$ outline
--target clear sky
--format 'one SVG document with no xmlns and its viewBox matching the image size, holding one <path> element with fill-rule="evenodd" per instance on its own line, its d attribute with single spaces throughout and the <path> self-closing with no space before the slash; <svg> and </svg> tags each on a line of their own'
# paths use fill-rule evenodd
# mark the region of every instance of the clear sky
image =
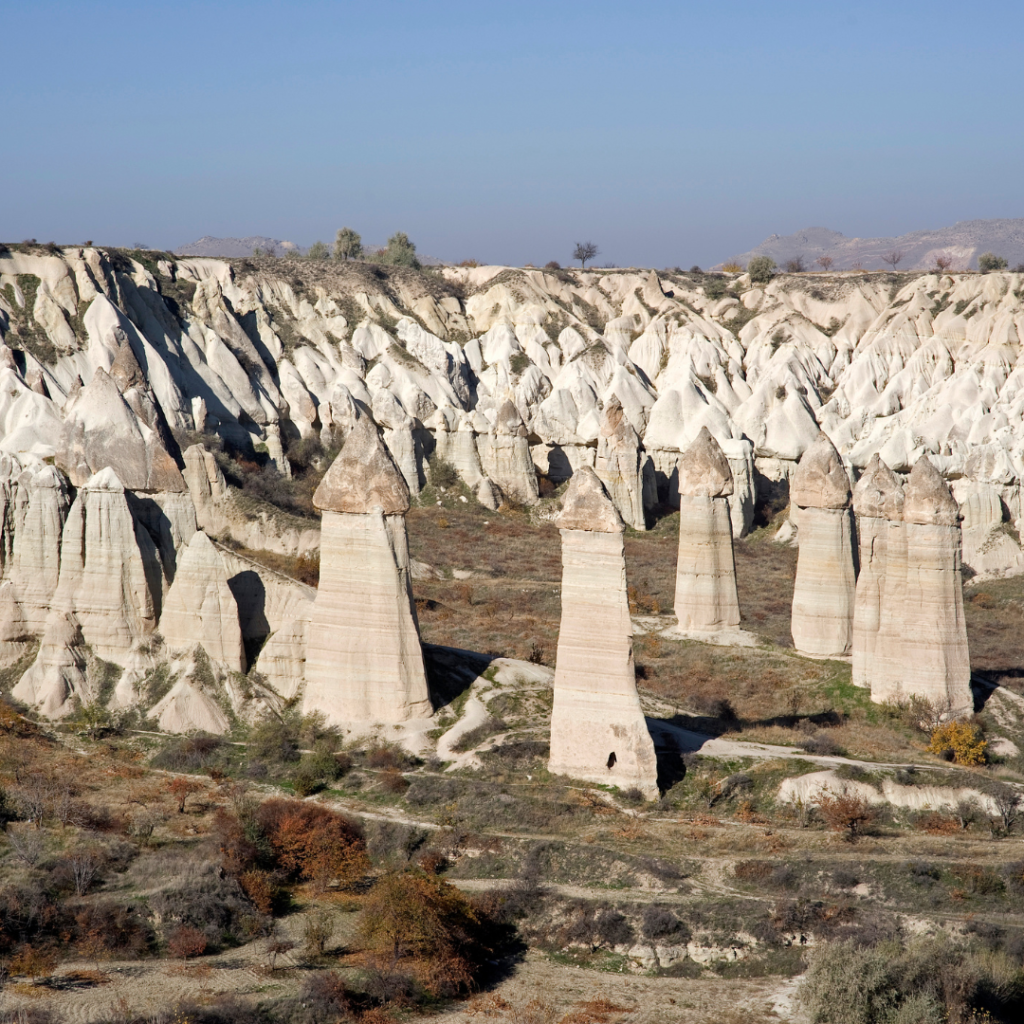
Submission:
<svg viewBox="0 0 1024 1024">
<path fill-rule="evenodd" d="M 174 247 L 204 236 L 267 235 L 306 244 L 351 224 L 372 242 L 404 229 L 423 252 L 452 260 L 569 262 L 573 241 L 591 238 L 601 246 L 599 265 L 711 265 L 774 234 L 822 224 L 851 236 L 889 235 L 976 218 L 1024 216 L 1024 3 L 897 0 L 857 2 L 556 2 L 461 0 L 336 2 L 0 0 L 0 238 Z"/>
</svg>

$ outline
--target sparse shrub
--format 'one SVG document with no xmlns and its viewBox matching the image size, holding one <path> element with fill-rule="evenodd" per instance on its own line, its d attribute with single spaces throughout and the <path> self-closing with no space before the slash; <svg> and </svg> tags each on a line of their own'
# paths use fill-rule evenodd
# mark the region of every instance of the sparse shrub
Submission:
<svg viewBox="0 0 1024 1024">
<path fill-rule="evenodd" d="M 148 951 L 153 939 L 152 930 L 136 907 L 106 902 L 85 904 L 75 912 L 75 943 L 83 956 L 112 954 L 122 959 L 133 959 Z"/>
<path fill-rule="evenodd" d="M 954 720 L 939 726 L 932 733 L 928 748 L 929 752 L 952 759 L 957 765 L 972 766 L 984 764 L 986 760 L 987 741 L 983 739 L 981 729 L 974 723 L 958 720 Z"/>
<path fill-rule="evenodd" d="M 743 269 L 742 265 L 738 263 L 735 259 L 731 259 L 722 264 L 722 271 L 726 273 L 741 273 Z"/>
<path fill-rule="evenodd" d="M 506 731 L 509 727 L 503 719 L 496 717 L 489 717 L 486 721 L 462 734 L 451 748 L 459 753 L 474 749 L 491 736 L 498 733 Z"/>
<path fill-rule="evenodd" d="M 801 273 L 805 271 L 803 256 L 799 255 L 786 261 L 785 268 L 786 272 L 791 273 Z"/>
<path fill-rule="evenodd" d="M 167 789 L 176 803 L 178 813 L 184 813 L 187 799 L 191 796 L 204 790 L 202 783 L 184 776 L 179 776 L 170 780 L 167 785 Z"/>
<path fill-rule="evenodd" d="M 634 930 L 622 913 L 611 909 L 601 911 L 596 917 L 594 930 L 596 938 L 603 944 L 611 946 L 631 944 L 634 940 Z"/>
<path fill-rule="evenodd" d="M 921 815 L 915 823 L 917 828 L 927 833 L 935 835 L 951 835 L 960 831 L 960 825 L 954 817 L 933 811 Z"/>
<path fill-rule="evenodd" d="M 327 944 L 334 935 L 336 928 L 336 916 L 328 910 L 319 910 L 306 917 L 303 934 L 304 940 L 304 952 L 307 957 L 321 957 L 325 952 Z"/>
<path fill-rule="evenodd" d="M 759 283 L 766 283 L 770 281 L 777 268 L 775 261 L 769 256 L 764 255 L 753 257 L 749 262 L 747 268 L 747 272 L 750 276 L 752 282 Z"/>
<path fill-rule="evenodd" d="M 302 988 L 300 996 L 302 1004 L 309 1009 L 313 1024 L 324 1024 L 348 1018 L 351 1010 L 351 1002 L 345 982 L 340 975 L 334 972 L 325 972 L 312 975 L 306 980 Z"/>
<path fill-rule="evenodd" d="M 206 769 L 215 759 L 219 751 L 223 748 L 224 742 L 220 737 L 202 734 L 192 736 L 176 738 L 167 743 L 151 760 L 153 767 L 175 772 L 196 772 Z"/>
<path fill-rule="evenodd" d="M 689 937 L 689 930 L 675 915 L 669 908 L 655 904 L 649 904 L 644 910 L 641 920 L 641 934 L 648 940 L 664 940 L 671 936 L 675 942 L 686 942 Z"/>
<path fill-rule="evenodd" d="M 710 274 L 705 277 L 703 281 L 703 287 L 705 295 L 712 300 L 718 300 L 725 296 L 728 289 L 728 283 L 725 278 L 718 275 Z"/>
<path fill-rule="evenodd" d="M 381 784 L 386 792 L 394 794 L 402 794 L 408 788 L 409 784 L 399 768 L 393 767 L 384 770 L 381 774 L 380 779 Z"/>
<path fill-rule="evenodd" d="M 173 929 L 168 938 L 168 951 L 173 958 L 188 959 L 203 955 L 206 951 L 208 944 L 207 936 L 197 928 L 186 925 L 180 925 Z"/>
<path fill-rule="evenodd" d="M 458 486 L 460 479 L 456 470 L 449 462 L 435 455 L 429 462 L 429 470 L 430 482 L 433 487 L 447 490 Z"/>
<path fill-rule="evenodd" d="M 819 801 L 818 810 L 828 827 L 834 831 L 841 832 L 847 840 L 853 842 L 876 817 L 876 812 L 863 798 L 850 795 L 823 795 Z"/>
<path fill-rule="evenodd" d="M 364 253 L 360 234 L 347 226 L 337 231 L 333 254 L 334 260 L 342 260 L 357 259 Z"/>
<path fill-rule="evenodd" d="M 560 270 L 561 268 L 560 263 L 556 261 L 552 260 L 547 262 L 544 267 L 544 269 L 551 270 Z"/>
<path fill-rule="evenodd" d="M 844 748 L 824 732 L 819 732 L 802 742 L 803 749 L 808 753 L 817 756 L 843 756 L 847 753 Z"/>
<path fill-rule="evenodd" d="M 327 244 L 318 240 L 311 245 L 306 255 L 310 260 L 325 260 L 329 258 L 330 254 L 330 250 Z"/>
</svg>

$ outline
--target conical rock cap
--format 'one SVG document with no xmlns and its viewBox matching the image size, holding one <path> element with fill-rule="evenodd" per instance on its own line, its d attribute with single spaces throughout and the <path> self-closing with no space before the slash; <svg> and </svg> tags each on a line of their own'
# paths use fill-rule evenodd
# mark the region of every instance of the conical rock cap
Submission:
<svg viewBox="0 0 1024 1024">
<path fill-rule="evenodd" d="M 858 516 L 898 521 L 903 519 L 904 496 L 902 483 L 876 452 L 853 490 L 853 507 Z"/>
<path fill-rule="evenodd" d="M 555 519 L 556 525 L 561 529 L 608 533 L 621 533 L 625 529 L 622 519 L 594 470 L 589 466 L 584 464 L 573 474 L 563 500 L 562 512 Z"/>
<path fill-rule="evenodd" d="M 819 432 L 818 437 L 803 454 L 790 482 L 790 495 L 793 503 L 801 507 L 836 509 L 849 507 L 851 498 L 850 481 L 837 450 L 824 432 Z"/>
<path fill-rule="evenodd" d="M 499 407 L 496 414 L 495 433 L 514 436 L 527 436 L 527 431 L 523 419 L 514 403 L 506 398 Z"/>
<path fill-rule="evenodd" d="M 720 446 L 705 425 L 688 449 L 681 456 L 678 466 L 678 487 L 680 495 L 695 496 L 724 497 L 734 494 L 734 482 L 729 462 Z"/>
<path fill-rule="evenodd" d="M 370 415 L 364 413 L 356 421 L 341 451 L 320 483 L 313 497 L 313 506 L 322 511 L 363 514 L 379 509 L 385 514 L 404 514 L 410 508 L 410 495 L 408 487 L 385 445 L 376 424 Z"/>
<path fill-rule="evenodd" d="M 912 469 L 906 489 L 903 516 L 904 522 L 922 525 L 956 525 L 960 520 L 959 507 L 944 479 L 926 456 L 922 456 Z"/>
</svg>

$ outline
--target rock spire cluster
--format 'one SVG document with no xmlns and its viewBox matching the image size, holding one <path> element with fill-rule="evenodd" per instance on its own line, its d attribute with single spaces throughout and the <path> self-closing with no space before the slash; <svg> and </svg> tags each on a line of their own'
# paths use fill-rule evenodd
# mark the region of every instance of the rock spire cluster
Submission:
<svg viewBox="0 0 1024 1024">
<path fill-rule="evenodd" d="M 870 687 L 873 700 L 880 702 L 918 696 L 953 714 L 971 713 L 973 701 L 970 689 L 970 664 L 962 595 L 960 510 L 947 484 L 925 455 L 914 466 L 903 489 L 879 459 L 858 484 L 858 526 L 863 536 L 874 537 L 869 574 L 859 582 L 855 632 L 860 650 L 855 649 L 855 683 Z"/>
<path fill-rule="evenodd" d="M 729 461 L 707 427 L 703 427 L 695 440 L 680 459 L 678 470 L 680 505 L 679 539 L 674 608 L 680 631 L 713 632 L 739 627 L 740 619 L 736 582 L 729 498 L 734 493 L 734 483 Z"/>
<path fill-rule="evenodd" d="M 549 770 L 588 781 L 639 789 L 648 799 L 657 796 L 657 767 L 654 747 L 640 704 L 636 686 L 632 646 L 632 630 L 627 593 L 621 518 L 594 470 L 584 465 L 572 476 L 557 523 L 561 532 L 563 567 L 562 586 L 562 611 L 556 659 Z"/>
</svg>

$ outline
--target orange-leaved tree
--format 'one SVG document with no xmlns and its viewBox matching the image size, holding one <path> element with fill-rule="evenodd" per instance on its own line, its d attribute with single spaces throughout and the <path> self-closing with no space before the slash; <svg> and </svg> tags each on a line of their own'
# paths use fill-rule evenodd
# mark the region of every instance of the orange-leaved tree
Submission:
<svg viewBox="0 0 1024 1024">
<path fill-rule="evenodd" d="M 387 996 L 389 979 L 402 974 L 412 975 L 433 995 L 450 996 L 471 988 L 477 972 L 489 952 L 483 940 L 484 922 L 482 912 L 456 887 L 417 870 L 388 871 L 378 878 L 366 899 L 359 923 L 359 939 L 365 961 L 378 982 L 382 996 Z"/>
</svg>

